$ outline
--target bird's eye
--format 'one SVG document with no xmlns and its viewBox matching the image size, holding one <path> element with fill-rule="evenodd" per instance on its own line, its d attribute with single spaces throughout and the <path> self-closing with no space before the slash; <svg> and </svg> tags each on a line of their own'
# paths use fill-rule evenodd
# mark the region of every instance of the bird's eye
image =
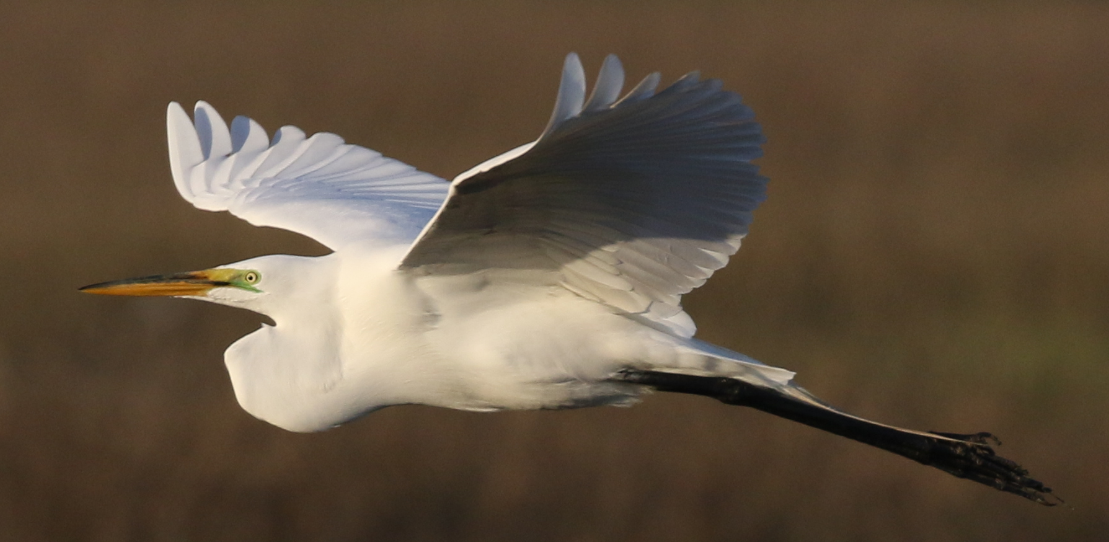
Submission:
<svg viewBox="0 0 1109 542">
<path fill-rule="evenodd" d="M 244 281 L 248 284 L 256 284 L 260 279 L 260 273 L 253 271 L 249 271 L 244 276 Z"/>
</svg>

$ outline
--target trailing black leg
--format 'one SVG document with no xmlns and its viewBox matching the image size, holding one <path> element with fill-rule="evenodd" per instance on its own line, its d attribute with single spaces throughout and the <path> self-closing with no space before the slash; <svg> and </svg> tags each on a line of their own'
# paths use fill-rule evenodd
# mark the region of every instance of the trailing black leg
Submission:
<svg viewBox="0 0 1109 542">
<path fill-rule="evenodd" d="M 731 378 L 695 376 L 643 370 L 627 369 L 618 374 L 616 379 L 649 387 L 661 391 L 701 395 L 714 398 L 728 404 L 750 407 L 880 448 L 964 478 L 1015 494 L 1044 505 L 1052 506 L 1061 502 L 1044 484 L 1028 476 L 1028 472 L 1015 462 L 996 455 L 990 443 L 998 444 L 998 440 L 988 433 L 964 434 L 913 431 L 877 423 L 839 411 L 799 388 L 778 389 L 759 386 Z"/>
</svg>

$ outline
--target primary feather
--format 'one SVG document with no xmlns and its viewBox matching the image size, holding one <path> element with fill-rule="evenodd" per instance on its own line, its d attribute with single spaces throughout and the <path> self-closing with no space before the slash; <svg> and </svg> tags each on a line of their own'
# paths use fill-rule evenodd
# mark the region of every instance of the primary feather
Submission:
<svg viewBox="0 0 1109 542">
<path fill-rule="evenodd" d="M 624 79 L 622 67 L 614 55 L 606 59 L 590 100 L 584 103 L 585 85 L 578 57 L 568 56 L 553 116 L 542 136 L 530 146 L 512 151 L 511 159 L 491 161 L 455 179 L 445 204 L 405 257 L 401 268 L 437 274 L 466 273 L 492 268 L 545 270 L 553 281 L 585 297 L 668 328 L 687 337 L 695 331 L 691 320 L 681 311 L 680 296 L 701 285 L 735 253 L 751 221 L 752 212 L 765 197 L 766 180 L 749 161 L 760 156 L 761 129 L 737 94 L 723 91 L 718 80 L 699 81 L 696 74 L 689 74 L 658 94 L 652 93 L 658 78 L 652 75 L 623 100 L 617 101 Z"/>
<path fill-rule="evenodd" d="M 347 144 L 337 135 L 322 132 L 307 138 L 302 130 L 288 125 L 278 130 L 271 143 L 263 128 L 250 118 L 236 117 L 230 130 L 215 109 L 203 101 L 196 103 L 193 122 L 178 103 L 170 103 L 167 115 L 171 168 L 176 187 L 185 199 L 202 210 L 227 211 L 255 225 L 284 228 L 314 238 L 330 248 L 385 246 L 412 241 L 442 203 L 448 189 L 448 182 L 363 147 Z"/>
<path fill-rule="evenodd" d="M 226 210 L 256 225 L 280 227 L 311 236 L 332 249 L 414 243 L 398 267 L 420 274 L 463 274 L 483 270 L 526 270 L 526 281 L 560 285 L 576 294 L 690 338 L 696 329 L 681 307 L 680 296 L 701 285 L 735 253 L 748 230 L 753 211 L 765 197 L 766 180 L 750 162 L 761 155 L 762 133 L 750 110 L 735 93 L 722 90 L 720 82 L 689 74 L 657 94 L 658 74 L 652 74 L 620 100 L 625 71 L 616 56 L 606 58 L 593 91 L 587 101 L 584 71 L 576 54 L 567 56 L 552 118 L 539 139 L 486 162 L 458 176 L 449 186 L 443 180 L 324 132 L 308 138 L 299 129 L 283 126 L 268 145 L 264 130 L 252 120 L 237 116 L 230 130 L 215 110 L 205 102 L 198 102 L 192 123 L 178 103 L 170 104 L 168 120 L 172 172 L 179 191 L 190 202 L 204 210 Z"/>
</svg>

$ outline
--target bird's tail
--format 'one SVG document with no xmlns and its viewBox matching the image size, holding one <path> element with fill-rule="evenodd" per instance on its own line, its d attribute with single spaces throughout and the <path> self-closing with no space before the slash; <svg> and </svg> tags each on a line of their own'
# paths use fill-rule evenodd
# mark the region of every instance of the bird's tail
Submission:
<svg viewBox="0 0 1109 542">
<path fill-rule="evenodd" d="M 883 449 L 963 478 L 1018 495 L 1044 505 L 1053 506 L 1062 502 L 1042 483 L 1028 476 L 1028 471 L 1012 461 L 997 455 L 991 445 L 1000 442 L 988 433 L 962 434 L 914 431 L 877 423 L 845 413 L 825 403 L 802 388 L 790 383 L 785 385 L 760 385 L 733 377 L 689 375 L 657 370 L 624 369 L 614 379 L 663 391 L 701 395 L 714 398 L 728 404 L 750 407 Z"/>
</svg>

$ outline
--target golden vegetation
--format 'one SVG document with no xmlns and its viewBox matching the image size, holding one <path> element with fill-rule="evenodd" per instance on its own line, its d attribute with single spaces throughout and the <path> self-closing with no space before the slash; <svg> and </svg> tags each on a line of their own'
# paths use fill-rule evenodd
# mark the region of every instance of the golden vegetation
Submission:
<svg viewBox="0 0 1109 542">
<path fill-rule="evenodd" d="M 1109 8 L 1093 3 L 772 4 L 708 2 L 516 3 L 242 3 L 238 5 L 122 2 L 105 4 L 38 3 L 0 6 L 0 270 L 5 276 L 0 317 L 0 540 L 70 540 L 1101 540 L 1109 525 L 1109 394 Z M 258 324 L 252 315 L 192 302 L 82 298 L 75 288 L 117 277 L 200 268 L 269 252 L 320 253 L 309 240 L 192 209 L 172 190 L 162 136 L 165 103 L 206 99 L 226 114 L 249 114 L 273 131 L 282 122 L 335 133 L 445 177 L 536 136 L 549 115 L 562 56 L 573 49 L 593 71 L 607 52 L 620 54 L 633 78 L 659 68 L 669 80 L 696 67 L 743 94 L 755 108 L 770 139 L 762 165 L 773 186 L 745 247 L 729 268 L 686 300 L 704 338 L 800 372 L 799 380 L 815 393 L 858 414 L 921 429 L 994 432 L 1005 438 L 1004 454 L 1026 464 L 1075 508 L 1048 510 L 874 450 L 781 420 L 699 399 L 658 395 L 637 408 L 482 415 L 415 407 L 391 408 L 340 429 L 317 435 L 291 435 L 250 418 L 237 407 L 220 361 L 223 347 Z"/>
</svg>

